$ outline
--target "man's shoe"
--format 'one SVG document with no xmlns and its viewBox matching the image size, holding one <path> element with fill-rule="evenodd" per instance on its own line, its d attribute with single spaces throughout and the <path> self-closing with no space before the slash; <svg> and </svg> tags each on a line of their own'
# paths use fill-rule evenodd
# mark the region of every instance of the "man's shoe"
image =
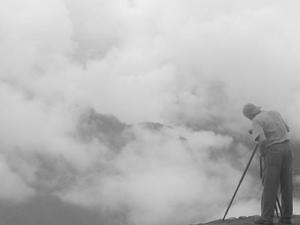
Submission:
<svg viewBox="0 0 300 225">
<path fill-rule="evenodd" d="M 259 217 L 255 219 L 254 222 L 255 224 L 268 225 L 273 225 L 273 222 L 270 220 L 266 220 L 262 217 Z"/>
<path fill-rule="evenodd" d="M 291 219 L 289 218 L 280 218 L 279 221 L 281 224 L 292 224 L 291 221 Z"/>
</svg>

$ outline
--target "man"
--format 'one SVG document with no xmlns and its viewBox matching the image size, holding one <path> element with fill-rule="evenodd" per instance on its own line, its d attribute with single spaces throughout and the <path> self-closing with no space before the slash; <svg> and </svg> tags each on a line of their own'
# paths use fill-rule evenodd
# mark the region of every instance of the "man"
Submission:
<svg viewBox="0 0 300 225">
<path fill-rule="evenodd" d="M 255 220 L 256 224 L 272 225 L 274 213 L 279 186 L 280 184 L 281 194 L 282 214 L 280 220 L 281 223 L 287 224 L 291 224 L 291 219 L 293 212 L 293 194 L 292 171 L 292 153 L 289 144 L 289 140 L 288 136 L 289 128 L 278 112 L 274 111 L 262 111 L 261 108 L 251 103 L 249 103 L 244 106 L 243 111 L 244 116 L 252 121 L 252 134 L 254 139 L 258 144 L 260 148 L 261 154 L 264 158 L 263 181 L 263 190 L 261 202 L 261 216 Z"/>
</svg>

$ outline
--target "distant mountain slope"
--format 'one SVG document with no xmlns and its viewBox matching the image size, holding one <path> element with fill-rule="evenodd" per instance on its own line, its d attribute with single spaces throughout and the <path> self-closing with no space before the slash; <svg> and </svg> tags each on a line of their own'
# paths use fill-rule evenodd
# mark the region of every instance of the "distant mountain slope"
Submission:
<svg viewBox="0 0 300 225">
<path fill-rule="evenodd" d="M 88 142 L 93 140 L 94 138 L 99 140 L 101 143 L 105 144 L 108 148 L 113 150 L 118 151 L 129 141 L 133 138 L 132 134 L 127 130 L 132 126 L 122 122 L 112 115 L 108 115 L 97 113 L 94 109 L 90 109 L 83 113 L 80 118 L 78 122 L 77 127 L 78 136 L 81 141 Z"/>
<path fill-rule="evenodd" d="M 58 198 L 53 196 L 47 195 L 40 195 L 36 196 L 28 201 L 20 204 L 8 203 L 4 201 L 0 201 L 0 224 L 3 225 L 114 225 L 114 221 L 111 221 L 112 217 L 111 216 L 107 217 L 105 215 L 101 215 L 98 211 L 86 209 L 81 207 L 63 202 Z"/>
</svg>

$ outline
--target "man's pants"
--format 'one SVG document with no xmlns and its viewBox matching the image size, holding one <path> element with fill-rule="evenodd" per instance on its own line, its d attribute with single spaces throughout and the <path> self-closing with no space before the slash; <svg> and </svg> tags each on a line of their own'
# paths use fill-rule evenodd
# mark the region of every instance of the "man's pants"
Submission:
<svg viewBox="0 0 300 225">
<path fill-rule="evenodd" d="M 293 211 L 293 192 L 292 169 L 292 153 L 288 142 L 283 142 L 285 143 L 275 144 L 271 146 L 266 150 L 266 154 L 264 158 L 263 185 L 263 191 L 261 203 L 261 213 L 262 217 L 266 220 L 272 220 L 274 215 L 274 210 L 276 206 L 276 200 L 278 192 L 279 186 L 280 184 L 281 193 L 281 197 L 282 217 L 288 219 L 292 217 Z"/>
</svg>

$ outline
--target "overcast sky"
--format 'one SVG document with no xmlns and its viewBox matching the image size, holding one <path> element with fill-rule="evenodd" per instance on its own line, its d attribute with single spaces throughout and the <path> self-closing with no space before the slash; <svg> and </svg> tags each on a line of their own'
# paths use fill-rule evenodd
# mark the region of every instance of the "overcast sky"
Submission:
<svg viewBox="0 0 300 225">
<path fill-rule="evenodd" d="M 114 217 L 118 215 L 117 223 L 135 225 L 182 224 L 219 218 L 223 213 L 251 150 L 250 140 L 246 133 L 251 123 L 242 117 L 241 109 L 245 103 L 252 102 L 266 109 L 279 110 L 293 131 L 293 138 L 296 142 L 300 134 L 300 121 L 298 117 L 300 108 L 300 66 L 299 62 L 300 44 L 300 1 L 283 1 L 261 0 L 249 1 L 227 0 L 45 0 L 0 0 L 0 122 L 0 176 L 2 183 L 0 190 L 0 204 L 28 204 L 42 193 L 85 210 L 94 210 L 101 215 L 107 215 L 106 224 L 116 224 Z M 116 154 L 108 142 L 119 143 L 119 136 L 109 128 L 102 130 L 104 137 L 83 141 L 77 135 L 80 120 L 91 107 L 99 114 L 114 115 L 120 122 L 119 127 L 125 126 L 125 143 Z M 233 209 L 232 215 L 259 213 L 260 184 L 256 177 L 249 177 L 241 191 L 239 206 Z M 156 122 L 167 126 L 154 131 L 139 125 L 143 122 Z"/>
</svg>

